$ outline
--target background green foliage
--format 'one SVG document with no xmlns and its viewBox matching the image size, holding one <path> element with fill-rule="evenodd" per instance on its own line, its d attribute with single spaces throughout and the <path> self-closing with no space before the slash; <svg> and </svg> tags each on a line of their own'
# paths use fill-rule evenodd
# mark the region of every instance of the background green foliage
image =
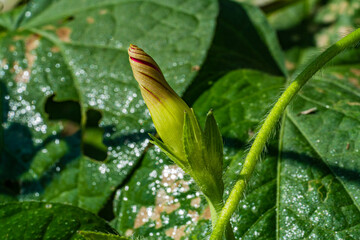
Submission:
<svg viewBox="0 0 360 240">
<path fill-rule="evenodd" d="M 360 3 L 355 0 L 251 0 L 247 1 L 211 0 L 139 0 L 134 1 L 116 0 L 38 0 L 24 3 L 14 10 L 0 15 L 0 106 L 1 110 L 0 147 L 0 239 L 123 239 L 115 234 L 152 239 L 204 239 L 211 230 L 209 208 L 193 181 L 153 146 L 148 143 L 147 133 L 155 131 L 128 62 L 127 47 L 131 42 L 143 48 L 158 62 L 171 86 L 193 107 L 203 127 L 206 113 L 212 108 L 223 135 L 225 148 L 224 179 L 227 195 L 241 168 L 244 155 L 259 125 L 287 83 L 287 79 L 324 48 L 360 25 Z M 308 83 L 287 110 L 249 184 L 245 198 L 232 218 L 235 236 L 242 239 L 360 239 L 360 77 L 359 50 L 354 48 L 337 57 Z"/>
</svg>

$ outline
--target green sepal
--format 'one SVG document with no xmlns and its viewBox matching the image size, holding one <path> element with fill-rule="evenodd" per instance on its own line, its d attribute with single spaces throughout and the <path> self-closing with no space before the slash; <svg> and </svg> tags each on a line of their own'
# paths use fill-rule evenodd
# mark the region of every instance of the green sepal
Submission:
<svg viewBox="0 0 360 240">
<path fill-rule="evenodd" d="M 192 111 L 192 114 L 185 113 L 184 121 L 183 136 L 183 142 L 185 155 L 189 164 L 190 170 L 190 174 L 194 179 L 200 189 L 204 194 L 211 202 L 214 205 L 222 204 L 223 184 L 222 179 L 218 180 L 211 171 L 209 159 L 207 159 L 205 154 L 206 150 L 203 140 L 203 134 L 196 119 L 195 115 Z"/>
<path fill-rule="evenodd" d="M 185 112 L 184 115 L 183 138 L 183 142 L 185 155 L 192 170 L 195 171 L 202 170 L 205 164 L 203 154 L 202 132 L 199 126 L 195 117 L 194 113 L 191 115 Z"/>
<path fill-rule="evenodd" d="M 204 156 L 208 163 L 208 167 L 213 176 L 218 180 L 216 181 L 222 181 L 223 165 L 223 141 L 222 136 L 215 119 L 212 110 L 210 110 L 207 115 L 204 132 L 203 137 L 204 137 L 203 141 L 205 146 Z"/>
<path fill-rule="evenodd" d="M 181 158 L 177 157 L 175 153 L 171 150 L 171 148 L 166 145 L 156 137 L 149 133 L 148 135 L 149 135 L 152 140 L 149 142 L 159 147 L 172 161 L 180 167 L 186 172 L 190 171 L 189 170 L 188 164 L 185 159 L 183 161 Z"/>
</svg>

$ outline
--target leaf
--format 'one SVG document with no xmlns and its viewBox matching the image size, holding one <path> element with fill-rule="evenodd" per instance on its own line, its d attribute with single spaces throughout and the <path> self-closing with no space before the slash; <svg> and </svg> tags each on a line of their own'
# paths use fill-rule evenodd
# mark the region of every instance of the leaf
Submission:
<svg viewBox="0 0 360 240">
<path fill-rule="evenodd" d="M 294 27 L 299 24 L 312 14 L 313 14 L 317 5 L 321 1 L 317 0 L 303 0 L 287 1 L 285 0 L 277 4 L 280 6 L 270 6 L 265 10 L 267 13 L 267 17 L 269 22 L 273 28 L 279 30 L 283 30 L 288 29 Z"/>
<path fill-rule="evenodd" d="M 117 235 L 101 233 L 97 232 L 85 231 L 79 231 L 78 233 L 82 236 L 87 240 L 126 240 L 129 238 L 122 237 Z"/>
<path fill-rule="evenodd" d="M 316 44 L 319 47 L 324 47 L 334 43 L 346 35 L 353 31 L 358 27 L 359 21 L 360 12 L 359 11 L 360 7 L 357 1 L 333 0 L 329 1 L 320 8 L 315 18 L 315 21 L 320 24 L 324 24 L 326 26 L 315 34 Z"/>
<path fill-rule="evenodd" d="M 282 224 L 298 229 L 298 235 L 309 236 L 318 239 L 358 238 L 360 229 L 359 193 L 360 195 L 359 176 L 360 167 L 356 159 L 359 159 L 359 121 L 360 107 L 355 103 L 360 101 L 360 92 L 358 74 L 359 65 L 352 66 L 330 67 L 323 71 L 321 75 L 316 76 L 302 91 L 287 113 L 285 127 L 281 165 L 280 186 L 284 184 L 291 191 L 283 189 L 282 201 L 280 201 L 280 220 Z M 311 106 L 318 108 L 317 113 L 306 115 L 298 115 L 298 110 L 307 108 Z M 295 192 L 297 200 L 292 203 L 284 199 L 294 199 Z M 298 216 L 294 217 L 293 209 L 298 209 L 296 212 Z M 282 178 L 284 174 L 291 177 Z M 303 219 L 307 219 L 306 224 Z"/>
<path fill-rule="evenodd" d="M 295 69 L 299 70 L 299 63 L 306 63 L 320 54 L 323 50 L 357 28 L 360 15 L 358 3 L 357 1 L 337 0 L 330 0 L 332 1 L 320 2 L 308 9 L 314 13 L 310 15 L 299 24 L 279 31 L 279 40 L 285 52 L 286 58 L 286 68 L 292 73 Z M 343 52 L 332 61 L 332 64 L 351 64 L 359 62 L 359 48 L 350 48 Z M 282 23 L 286 24 L 294 20 L 285 14 L 279 16 Z M 299 17 L 299 14 L 294 15 Z"/>
<path fill-rule="evenodd" d="M 220 0 L 220 9 L 213 41 L 203 66 L 194 68 L 195 71 L 199 71 L 198 75 L 185 93 L 183 97 L 190 104 L 194 103 L 200 94 L 209 88 L 219 79 L 230 71 L 238 69 L 254 69 L 281 76 L 287 75 L 283 53 L 279 45 L 275 31 L 271 28 L 264 15 L 258 8 L 244 3 L 237 3 L 233 1 Z"/>
<path fill-rule="evenodd" d="M 129 237 L 129 236 L 162 239 L 169 239 L 169 237 L 178 239 L 189 234 L 196 224 L 207 223 L 210 217 L 210 209 L 205 205 L 206 200 L 202 198 L 193 181 L 183 170 L 170 161 L 158 148 L 151 148 L 145 156 L 140 167 L 136 170 L 127 184 L 116 194 L 115 203 L 116 212 L 113 224 L 114 228 L 118 230 L 120 234 Z M 205 230 L 198 235 L 204 237 L 209 230 L 208 225 Z"/>
<path fill-rule="evenodd" d="M 0 235 L 1 239 L 35 239 L 64 239 L 84 239 L 76 232 L 80 230 L 89 230 L 114 234 L 117 234 L 104 220 L 91 213 L 76 207 L 61 204 L 51 203 L 29 202 L 23 202 L 21 203 L 12 203 L 0 204 L 0 225 L 1 223 Z"/>
<path fill-rule="evenodd" d="M 154 132 L 151 121 L 139 92 L 138 86 L 131 73 L 126 50 L 129 43 L 137 44 L 148 50 L 157 61 L 171 85 L 177 92 L 182 93 L 196 75 L 191 68 L 202 64 L 211 41 L 217 12 L 217 4 L 215 0 L 183 1 L 180 7 L 175 1 L 128 1 L 116 0 L 96 1 L 92 0 L 78 1 L 64 0 L 60 1 L 31 1 L 19 17 L 13 19 L 11 24 L 2 24 L 8 30 L 1 35 L 0 42 L 3 47 L 0 51 L 1 61 L 1 84 L 5 87 L 2 102 L 2 125 L 4 129 L 1 143 L 1 167 L 0 182 L 6 189 L 1 193 L 20 200 L 34 199 L 67 203 L 95 212 L 101 210 L 113 191 L 121 184 L 136 165 L 148 143 L 147 132 Z M 106 159 L 103 163 L 84 154 L 86 149 L 101 150 L 101 142 L 106 145 Z M 96 135 L 103 130 L 103 140 L 90 141 L 91 132 L 86 129 L 91 127 L 100 128 Z M 65 112 L 69 110 L 66 104 L 73 106 L 78 104 L 75 112 L 53 119 L 49 112 Z M 96 112 L 99 118 L 93 118 L 91 112 Z M 78 122 L 71 118 L 79 114 Z M 19 26 L 14 31 L 11 26 Z"/>
</svg>

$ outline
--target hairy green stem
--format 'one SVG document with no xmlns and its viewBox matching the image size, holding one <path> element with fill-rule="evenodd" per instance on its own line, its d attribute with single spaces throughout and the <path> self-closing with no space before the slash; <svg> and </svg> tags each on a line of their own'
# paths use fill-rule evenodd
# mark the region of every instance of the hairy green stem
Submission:
<svg viewBox="0 0 360 240">
<path fill-rule="evenodd" d="M 239 178 L 235 184 L 218 218 L 215 226 L 211 235 L 210 240 L 218 240 L 222 239 L 223 233 L 228 222 L 229 222 L 230 218 L 236 209 L 239 202 L 243 197 L 247 182 L 248 182 L 253 172 L 257 162 L 270 136 L 273 129 L 287 106 L 293 98 L 309 79 L 321 68 L 328 62 L 345 49 L 354 45 L 360 41 L 360 28 L 359 28 L 334 44 L 308 65 L 295 79 L 282 94 L 268 115 L 265 121 L 259 131 L 244 162 Z"/>
<path fill-rule="evenodd" d="M 218 217 L 221 212 L 223 205 L 224 205 L 222 200 L 217 203 L 213 204 L 210 200 L 209 198 L 205 197 L 206 198 L 210 208 L 211 214 L 212 227 L 215 227 Z M 225 232 L 225 236 L 226 240 L 235 240 L 235 237 L 230 222 L 228 222 L 226 226 Z"/>
</svg>

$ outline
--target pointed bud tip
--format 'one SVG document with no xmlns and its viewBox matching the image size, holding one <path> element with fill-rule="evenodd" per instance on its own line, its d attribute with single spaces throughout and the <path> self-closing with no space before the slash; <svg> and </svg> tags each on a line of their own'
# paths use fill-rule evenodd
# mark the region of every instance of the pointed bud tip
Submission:
<svg viewBox="0 0 360 240">
<path fill-rule="evenodd" d="M 138 50 L 142 51 L 143 50 L 138 47 L 138 46 L 131 44 L 130 45 L 128 49 L 128 53 L 130 57 L 131 57 L 137 53 L 137 51 L 140 51 Z"/>
<path fill-rule="evenodd" d="M 136 45 L 132 44 L 131 43 L 128 49 L 129 50 L 136 50 L 140 48 Z"/>
<path fill-rule="evenodd" d="M 162 76 L 162 73 L 159 67 L 152 57 L 147 54 L 144 50 L 135 45 L 131 44 L 130 45 L 128 49 L 128 52 L 130 64 L 133 69 L 133 71 L 138 71 L 138 67 L 140 66 L 144 67 L 144 65 L 145 65 L 155 70 L 161 74 Z M 151 75 L 151 71 L 147 73 Z"/>
</svg>

